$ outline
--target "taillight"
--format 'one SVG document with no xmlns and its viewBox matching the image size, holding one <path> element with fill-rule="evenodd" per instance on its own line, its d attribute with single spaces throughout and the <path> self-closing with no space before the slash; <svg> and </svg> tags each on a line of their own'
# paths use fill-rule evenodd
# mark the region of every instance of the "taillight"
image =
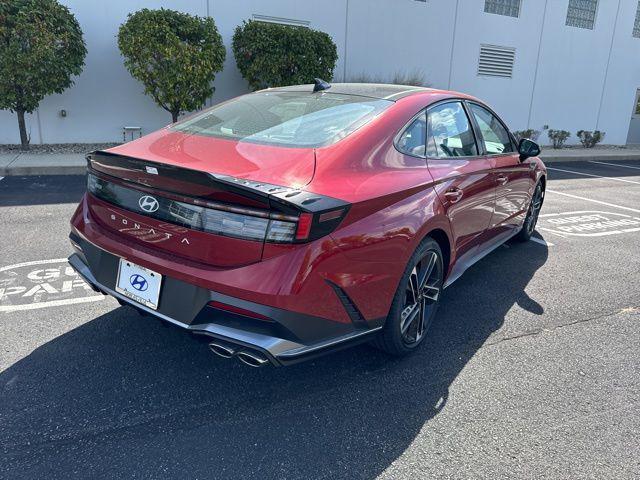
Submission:
<svg viewBox="0 0 640 480">
<path fill-rule="evenodd" d="M 292 221 L 272 220 L 270 221 L 265 241 L 277 243 L 300 243 L 314 240 L 328 234 L 336 228 L 347 212 L 347 208 L 341 208 L 330 212 L 318 213 L 301 212 L 296 219 Z"/>
<path fill-rule="evenodd" d="M 313 215 L 309 213 L 301 213 L 298 219 L 296 234 L 296 240 L 304 240 L 308 239 L 310 234 L 312 225 Z"/>
<path fill-rule="evenodd" d="M 348 204 L 332 198 L 300 191 L 279 191 L 277 197 L 270 195 L 274 209 L 269 211 L 214 202 L 199 198 L 188 197 L 158 190 L 135 184 L 133 188 L 128 188 L 129 182 L 120 182 L 108 181 L 89 172 L 87 186 L 88 192 L 100 199 L 139 214 L 192 229 L 229 237 L 275 243 L 295 243 L 315 240 L 333 231 L 344 217 L 348 209 Z"/>
</svg>

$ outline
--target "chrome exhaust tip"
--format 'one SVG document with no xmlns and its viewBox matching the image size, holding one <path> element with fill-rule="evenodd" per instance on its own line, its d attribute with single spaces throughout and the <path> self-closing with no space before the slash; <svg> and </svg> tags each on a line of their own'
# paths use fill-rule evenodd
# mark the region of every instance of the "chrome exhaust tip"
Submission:
<svg viewBox="0 0 640 480">
<path fill-rule="evenodd" d="M 221 357 L 229 359 L 233 357 L 236 352 L 235 348 L 228 344 L 217 342 L 210 342 L 209 345 L 210 350 L 217 355 Z"/>
<path fill-rule="evenodd" d="M 244 350 L 237 353 L 236 355 L 239 360 L 245 364 L 249 366 L 258 368 L 264 366 L 270 361 L 261 353 Z"/>
</svg>

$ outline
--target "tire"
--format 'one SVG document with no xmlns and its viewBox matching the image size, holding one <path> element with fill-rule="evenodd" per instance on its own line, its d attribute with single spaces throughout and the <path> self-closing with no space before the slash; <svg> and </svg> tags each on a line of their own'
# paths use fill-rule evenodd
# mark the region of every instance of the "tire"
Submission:
<svg viewBox="0 0 640 480">
<path fill-rule="evenodd" d="M 426 237 L 420 244 L 409 260 L 401 279 L 384 326 L 382 330 L 373 342 L 376 347 L 394 356 L 404 356 L 417 349 L 423 341 L 436 315 L 442 291 L 444 272 L 442 252 L 437 242 L 430 237 Z"/>
<path fill-rule="evenodd" d="M 529 241 L 535 229 L 538 218 L 544 199 L 544 191 L 541 182 L 538 182 L 531 200 L 527 214 L 521 230 L 514 238 L 518 241 L 523 242 Z"/>
</svg>

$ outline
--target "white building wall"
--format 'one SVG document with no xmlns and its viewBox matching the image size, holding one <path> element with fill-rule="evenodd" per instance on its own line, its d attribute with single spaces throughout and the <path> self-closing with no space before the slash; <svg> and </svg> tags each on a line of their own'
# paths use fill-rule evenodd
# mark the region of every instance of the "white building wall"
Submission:
<svg viewBox="0 0 640 480">
<path fill-rule="evenodd" d="M 471 94 L 488 102 L 513 130 L 517 130 L 526 128 L 531 99 L 544 6 L 544 0 L 522 0 L 520 18 L 484 13 L 484 0 L 461 0 L 458 14 L 452 68 L 451 89 Z M 516 53 L 513 77 L 509 78 L 478 76 L 477 71 L 481 44 L 515 48 Z M 564 1 L 550 0 L 557 3 L 567 3 Z"/>
<path fill-rule="evenodd" d="M 411 73 L 415 71 L 424 74 L 425 81 L 436 88 L 446 86 L 448 80 L 454 18 L 455 2 L 430 0 L 426 3 L 413 0 L 401 0 L 397 2 L 386 0 L 349 0 L 346 80 L 358 78 L 365 74 L 371 77 L 390 81 L 396 73 Z"/>
<path fill-rule="evenodd" d="M 548 124 L 550 128 L 570 130 L 576 142 L 575 132 L 580 129 L 591 130 L 596 128 L 598 114 L 619 0 L 601 0 L 596 18 L 595 28 L 591 30 L 565 26 L 567 1 L 548 1 L 537 81 L 531 118 L 531 124 L 536 127 Z M 626 123 L 625 131 L 613 131 L 610 125 L 602 124 L 603 130 L 609 130 L 608 142 L 625 143 L 630 118 L 626 113 L 620 113 Z M 628 27 L 626 34 L 631 38 L 632 29 Z"/>
<path fill-rule="evenodd" d="M 208 104 L 218 102 L 248 91 L 246 83 L 237 70 L 230 46 L 234 28 L 254 14 L 307 21 L 311 27 L 329 33 L 337 45 L 339 56 L 334 79 L 357 78 L 363 74 L 389 80 L 398 72 L 421 71 L 432 86 L 463 91 L 485 99 L 515 129 L 550 127 L 571 130 L 574 142 L 576 130 L 599 128 L 607 132 L 607 143 L 625 144 L 636 90 L 640 85 L 640 39 L 631 36 L 638 0 L 600 0 L 594 31 L 565 26 L 568 0 L 523 0 L 519 18 L 484 13 L 484 0 L 328 0 L 324 2 L 293 0 L 115 0 L 107 2 L 89 2 L 85 0 L 61 0 L 77 17 L 83 29 L 88 50 L 85 69 L 71 89 L 44 99 L 37 114 L 26 117 L 33 143 L 121 141 L 123 126 L 140 126 L 148 133 L 168 123 L 171 116 L 143 94 L 143 88 L 125 69 L 117 47 L 117 30 L 128 14 L 142 8 L 171 8 L 202 16 L 212 15 L 228 49 L 224 69 L 215 79 L 216 92 Z M 478 57 L 481 43 L 516 48 L 516 56 L 513 79 L 477 76 Z M 17 143 L 19 139 L 15 115 L 3 110 L 0 114 L 0 143 Z M 67 111 L 66 119 L 58 115 L 61 108 Z"/>
<path fill-rule="evenodd" d="M 599 119 L 597 127 L 607 133 L 606 143 L 625 144 L 630 119 L 633 111 L 636 92 L 640 87 L 640 39 L 632 36 L 633 27 L 638 5 L 637 0 L 622 0 L 613 44 L 611 50 L 611 55 Z"/>
</svg>

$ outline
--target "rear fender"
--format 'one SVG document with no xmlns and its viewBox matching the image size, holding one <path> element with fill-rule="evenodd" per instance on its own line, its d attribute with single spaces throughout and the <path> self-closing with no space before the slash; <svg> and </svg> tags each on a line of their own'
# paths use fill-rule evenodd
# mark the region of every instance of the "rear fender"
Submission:
<svg viewBox="0 0 640 480">
<path fill-rule="evenodd" d="M 409 259 L 421 241 L 432 231 L 437 229 L 444 231 L 450 243 L 451 235 L 449 221 L 433 188 L 429 186 L 398 202 L 364 216 L 335 231 L 331 235 L 345 259 L 341 268 L 332 273 L 329 280 L 342 288 L 349 296 L 367 320 L 386 317 L 399 282 Z M 367 208 L 366 204 L 354 204 L 348 215 L 362 215 L 362 211 Z"/>
</svg>

